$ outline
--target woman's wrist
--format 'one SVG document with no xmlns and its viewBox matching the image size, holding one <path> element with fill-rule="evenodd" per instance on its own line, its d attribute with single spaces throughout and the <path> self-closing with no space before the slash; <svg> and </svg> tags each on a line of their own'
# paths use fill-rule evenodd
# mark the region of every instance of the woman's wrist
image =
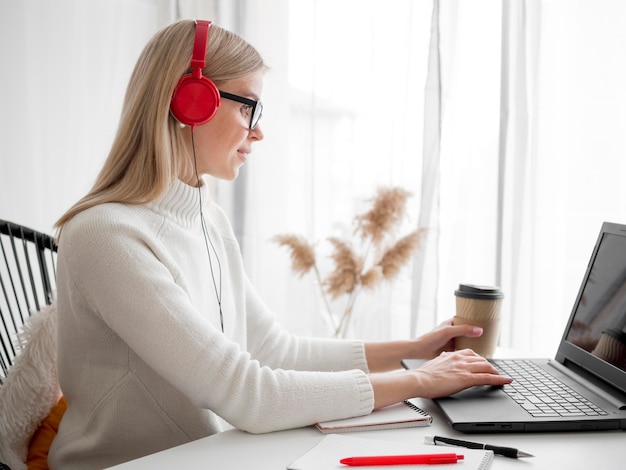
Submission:
<svg viewBox="0 0 626 470">
<path fill-rule="evenodd" d="M 413 397 L 418 396 L 417 390 L 419 389 L 419 380 L 416 374 L 409 373 L 408 371 L 398 371 L 390 373 L 371 374 L 369 377 L 374 393 L 374 409 L 381 408 Z"/>
<path fill-rule="evenodd" d="M 402 369 L 402 365 L 401 361 L 404 359 L 415 359 L 419 358 L 419 345 L 418 340 L 399 340 L 397 341 L 385 342 L 365 343 L 365 352 L 369 370 L 374 373 Z"/>
</svg>

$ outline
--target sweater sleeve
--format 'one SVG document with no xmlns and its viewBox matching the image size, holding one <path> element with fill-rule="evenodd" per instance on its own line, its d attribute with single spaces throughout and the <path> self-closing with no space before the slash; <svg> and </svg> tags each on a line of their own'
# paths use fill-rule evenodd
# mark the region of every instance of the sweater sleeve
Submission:
<svg viewBox="0 0 626 470">
<path fill-rule="evenodd" d="M 331 371 L 338 371 L 356 369 L 369 372 L 365 355 L 363 341 L 316 338 L 296 337 L 288 332 L 276 321 L 274 316 L 264 304 L 249 281 L 246 278 L 248 338 L 248 348 L 252 355 L 262 363 L 274 368 L 280 368 L 298 370 Z"/>
<path fill-rule="evenodd" d="M 94 223 L 73 228 L 67 225 L 63 235 L 64 264 L 72 287 L 110 331 L 101 334 L 119 336 L 131 351 L 168 382 L 185 394 L 197 407 L 211 409 L 239 429 L 259 433 L 309 425 L 321 421 L 367 414 L 373 409 L 374 400 L 372 387 L 364 371 L 355 369 L 340 372 L 304 371 L 292 370 L 291 366 L 311 365 L 314 347 L 306 346 L 311 352 L 296 354 L 300 359 L 289 365 L 284 359 L 288 351 L 307 343 L 287 340 L 289 345 L 278 357 L 266 351 L 284 335 L 263 315 L 255 315 L 251 327 L 265 329 L 270 333 L 260 335 L 253 345 L 258 360 L 215 328 L 191 301 L 189 294 L 176 279 L 177 273 L 168 268 L 160 256 L 158 244 L 147 243 L 152 226 L 145 234 L 141 225 L 116 221 L 111 217 L 106 228 Z M 364 370 L 361 347 L 358 343 L 338 345 L 337 354 L 348 357 L 337 361 L 337 370 L 353 364 Z M 282 362 L 289 367 L 283 368 L 269 367 Z"/>
</svg>

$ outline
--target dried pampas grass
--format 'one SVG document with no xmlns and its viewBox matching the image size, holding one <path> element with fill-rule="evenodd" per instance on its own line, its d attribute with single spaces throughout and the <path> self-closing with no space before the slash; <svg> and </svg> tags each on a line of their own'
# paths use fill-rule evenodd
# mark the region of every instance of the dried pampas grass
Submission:
<svg viewBox="0 0 626 470">
<path fill-rule="evenodd" d="M 392 280 L 398 275 L 401 269 L 408 261 L 416 249 L 420 247 L 422 237 L 425 232 L 423 228 L 409 234 L 401 238 L 384 253 L 379 263 L 382 270 L 383 277 L 387 280 Z"/>
<path fill-rule="evenodd" d="M 314 248 L 301 236 L 289 234 L 276 236 L 272 239 L 280 246 L 289 247 L 292 264 L 292 270 L 301 276 L 305 274 L 315 266 L 316 262 L 316 258 Z"/>
<path fill-rule="evenodd" d="M 398 239 L 394 238 L 406 214 L 406 203 L 411 194 L 401 187 L 379 188 L 376 194 L 370 201 L 371 205 L 368 211 L 354 216 L 355 234 L 360 242 L 361 250 L 357 251 L 351 242 L 334 237 L 327 238 L 333 249 L 331 257 L 335 268 L 323 279 L 319 271 L 314 246 L 301 236 L 291 234 L 275 236 L 272 240 L 280 246 L 287 247 L 290 251 L 292 270 L 300 276 L 313 271 L 320 286 L 323 300 L 336 338 L 345 336 L 356 298 L 361 288 L 373 289 L 384 281 L 393 281 L 420 246 L 427 230 L 423 229 L 416 230 Z M 334 300 L 344 295 L 348 296 L 347 303 L 338 323 L 331 311 L 327 296 Z"/>
<path fill-rule="evenodd" d="M 371 209 L 362 215 L 357 215 L 354 220 L 357 227 L 357 231 L 363 239 L 370 238 L 374 244 L 381 243 L 385 236 L 392 232 L 405 216 L 405 212 L 406 202 L 411 193 L 401 188 L 394 187 L 390 188 L 379 188 L 375 197 L 371 199 L 372 203 Z"/>
<path fill-rule="evenodd" d="M 349 243 L 337 238 L 329 238 L 329 242 L 333 245 L 334 249 L 332 256 L 335 266 L 335 270 L 331 272 L 323 284 L 327 293 L 330 295 L 333 300 L 344 294 L 353 292 L 359 281 L 359 277 L 363 263 L 362 259 L 359 258 L 353 250 Z"/>
</svg>

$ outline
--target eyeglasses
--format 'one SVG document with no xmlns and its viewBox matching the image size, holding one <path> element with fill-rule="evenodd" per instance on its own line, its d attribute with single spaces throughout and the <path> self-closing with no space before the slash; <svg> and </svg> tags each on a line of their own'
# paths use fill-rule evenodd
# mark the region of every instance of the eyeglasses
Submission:
<svg viewBox="0 0 626 470">
<path fill-rule="evenodd" d="M 258 123 L 262 115 L 263 105 L 260 100 L 254 100 L 250 99 L 237 95 L 226 92 L 220 90 L 219 92 L 221 97 L 227 99 L 241 103 L 247 105 L 251 107 L 251 111 L 249 111 L 250 119 L 249 126 L 249 130 L 254 130 Z"/>
</svg>

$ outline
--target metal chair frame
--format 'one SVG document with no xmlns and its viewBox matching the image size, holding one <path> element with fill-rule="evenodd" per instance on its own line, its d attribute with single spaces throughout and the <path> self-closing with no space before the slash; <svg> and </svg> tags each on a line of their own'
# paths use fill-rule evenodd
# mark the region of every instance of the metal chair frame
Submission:
<svg viewBox="0 0 626 470">
<path fill-rule="evenodd" d="M 19 350 L 18 341 L 18 334 L 27 319 L 34 313 L 46 305 L 50 305 L 54 300 L 56 288 L 56 267 L 57 247 L 52 236 L 5 220 L 0 220 L 0 290 L 2 294 L 0 300 L 0 387 L 4 380 Z"/>
</svg>

